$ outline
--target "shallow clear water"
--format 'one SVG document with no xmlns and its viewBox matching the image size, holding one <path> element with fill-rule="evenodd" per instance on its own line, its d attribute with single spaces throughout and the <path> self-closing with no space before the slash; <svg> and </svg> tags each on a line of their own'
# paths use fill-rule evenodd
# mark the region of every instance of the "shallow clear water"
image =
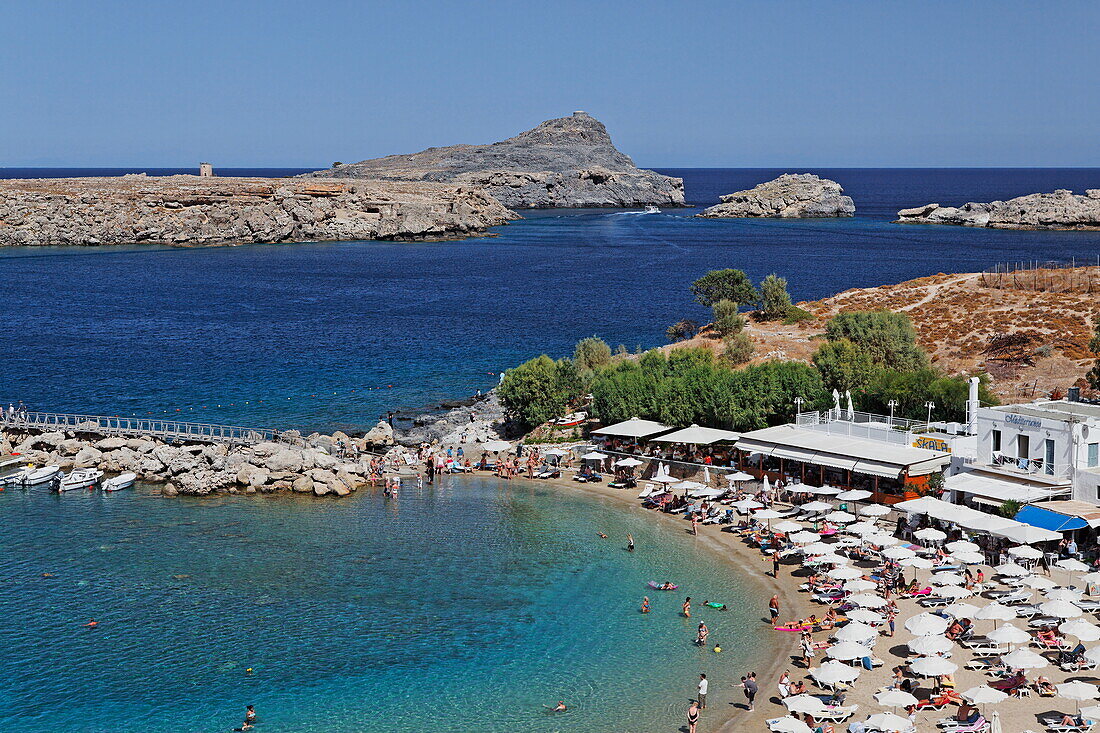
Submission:
<svg viewBox="0 0 1100 733">
<path fill-rule="evenodd" d="M 666 327 L 683 316 L 703 320 L 708 314 L 691 302 L 688 284 L 711 268 L 742 267 L 757 281 L 773 271 L 788 277 L 795 299 L 817 298 L 851 287 L 877 285 L 940 272 L 979 269 L 1005 261 L 1095 259 L 1100 255 L 1100 233 L 999 231 L 939 226 L 903 226 L 889 223 L 897 209 L 933 201 L 956 205 L 1060 188 L 1079 190 L 1100 186 L 1100 169 L 858 170 L 812 170 L 838 180 L 855 199 L 858 215 L 852 219 L 791 221 L 703 220 L 691 218 L 698 208 L 652 214 L 606 210 L 525 212 L 526 219 L 496 229 L 497 237 L 442 243 L 324 243 L 186 250 L 146 247 L 0 249 L 3 315 L 0 339 L 0 403 L 24 400 L 35 409 L 169 417 L 270 427 L 353 428 L 371 425 L 385 409 L 415 409 L 494 385 L 497 372 L 542 352 L 565 356 L 578 339 L 594 334 L 630 348 L 660 344 Z M 698 169 L 666 171 L 684 177 L 689 200 L 701 205 L 779 174 L 780 170 Z M 44 174 L 7 169 L 2 176 Z"/>
<path fill-rule="evenodd" d="M 170 501 L 143 490 L 106 496 L 0 492 L 0 620 L 0 729 L 8 733 L 70 732 L 109 733 L 227 731 L 240 724 L 245 704 L 255 704 L 262 719 L 256 733 L 408 731 L 646 731 L 678 729 L 700 670 L 712 677 L 711 707 L 724 712 L 749 659 L 772 641 L 760 631 L 763 601 L 680 524 L 658 522 L 646 512 L 529 482 L 452 478 L 419 493 L 409 487 L 395 502 L 367 489 L 343 501 L 242 497 Z M 692 645 L 697 617 L 705 620 L 725 650 L 720 656 Z M 681 582 L 682 591 L 660 593 L 644 587 L 648 580 Z M 551 716 L 540 707 L 562 698 L 571 705 L 568 714 Z M 686 593 L 695 598 L 695 619 L 681 619 L 678 609 Z M 732 603 L 729 613 L 701 607 L 708 598 Z M 654 611 L 643 617 L 637 608 L 647 593 Z M 623 549 L 628 531 L 639 541 L 634 554 Z M 93 616 L 99 627 L 82 628 Z"/>
</svg>

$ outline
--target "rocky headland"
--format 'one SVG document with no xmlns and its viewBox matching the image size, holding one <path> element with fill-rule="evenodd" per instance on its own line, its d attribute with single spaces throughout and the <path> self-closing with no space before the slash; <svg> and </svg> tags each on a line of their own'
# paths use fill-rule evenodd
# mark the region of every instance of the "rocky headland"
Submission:
<svg viewBox="0 0 1100 733">
<path fill-rule="evenodd" d="M 1100 189 L 1088 189 L 1083 196 L 1064 189 L 1048 193 L 1038 193 L 1017 197 L 1009 200 L 986 203 L 971 202 L 959 207 L 942 206 L 937 203 L 901 210 L 895 223 L 916 224 L 941 224 L 1004 229 L 1035 230 L 1050 229 L 1100 231 Z"/>
<path fill-rule="evenodd" d="M 651 204 L 673 206 L 684 206 L 683 180 L 636 168 L 631 158 L 616 148 L 602 123 L 584 112 L 575 112 L 572 116 L 550 120 L 506 140 L 486 145 L 457 145 L 430 148 L 412 155 L 395 155 L 348 164 L 305 175 L 326 178 L 347 178 L 392 181 L 440 182 L 480 188 L 511 209 L 573 207 L 633 207 Z"/>
<path fill-rule="evenodd" d="M 202 177 L 186 175 L 152 177 L 138 174 L 119 177 L 0 180 L 0 245 L 89 245 L 151 243 L 184 246 L 301 241 L 377 239 L 394 240 L 427 240 L 483 235 L 489 228 L 517 217 L 481 189 L 437 183 L 397 183 L 372 181 Z"/>
<path fill-rule="evenodd" d="M 854 201 L 848 196 L 843 195 L 843 188 L 834 181 L 809 174 L 784 174 L 773 180 L 759 184 L 753 188 L 721 196 L 721 203 L 706 209 L 697 216 L 705 218 L 746 218 L 755 217 L 778 218 L 821 218 L 853 216 L 855 211 Z"/>
</svg>

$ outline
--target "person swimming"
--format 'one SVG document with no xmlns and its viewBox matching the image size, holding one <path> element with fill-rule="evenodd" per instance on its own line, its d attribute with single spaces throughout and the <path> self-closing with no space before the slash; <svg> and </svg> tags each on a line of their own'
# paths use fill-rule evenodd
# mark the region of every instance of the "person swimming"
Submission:
<svg viewBox="0 0 1100 733">
<path fill-rule="evenodd" d="M 643 600 L 641 607 L 641 613 L 645 614 L 650 612 L 650 601 L 647 595 Z"/>
<path fill-rule="evenodd" d="M 602 532 L 597 532 L 597 535 L 601 538 L 607 539 L 608 537 L 608 535 Z"/>
<path fill-rule="evenodd" d="M 552 707 L 544 705 L 543 707 L 553 712 L 563 712 L 567 711 L 567 707 L 564 701 L 559 700 L 556 705 Z"/>
<path fill-rule="evenodd" d="M 98 622 L 94 619 L 90 619 L 88 623 L 84 624 L 84 627 L 89 628 L 94 628 L 98 626 Z"/>
</svg>

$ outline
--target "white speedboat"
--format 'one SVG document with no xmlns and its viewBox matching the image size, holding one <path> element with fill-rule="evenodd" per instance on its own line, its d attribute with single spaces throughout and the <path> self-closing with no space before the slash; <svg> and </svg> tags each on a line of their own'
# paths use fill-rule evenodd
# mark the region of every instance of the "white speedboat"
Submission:
<svg viewBox="0 0 1100 733">
<path fill-rule="evenodd" d="M 27 466 L 0 477 L 0 486 L 5 487 L 21 487 L 24 479 L 34 470 L 33 466 Z"/>
<path fill-rule="evenodd" d="M 662 213 L 658 206 L 652 205 L 647 205 L 645 208 L 644 213 L 649 214 L 653 214 Z"/>
<path fill-rule="evenodd" d="M 101 489 L 105 492 L 111 492 L 126 489 L 132 487 L 137 477 L 136 473 L 130 472 L 126 472 L 114 477 L 104 480 L 101 485 Z"/>
<path fill-rule="evenodd" d="M 63 492 L 81 490 L 92 490 L 103 475 L 102 471 L 92 468 L 83 468 L 79 469 L 75 469 L 68 474 L 62 477 L 57 485 L 57 492 Z"/>
<path fill-rule="evenodd" d="M 0 479 L 0 484 L 7 487 L 26 488 L 51 483 L 60 472 L 60 468 L 56 466 L 49 466 L 38 468 L 29 465 Z"/>
</svg>

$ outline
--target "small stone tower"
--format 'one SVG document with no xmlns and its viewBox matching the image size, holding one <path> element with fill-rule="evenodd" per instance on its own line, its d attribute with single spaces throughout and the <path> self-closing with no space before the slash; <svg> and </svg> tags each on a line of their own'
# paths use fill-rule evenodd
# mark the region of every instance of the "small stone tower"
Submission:
<svg viewBox="0 0 1100 733">
<path fill-rule="evenodd" d="M 199 177 L 213 177 L 214 175 L 212 164 L 205 162 L 201 162 L 199 168 Z"/>
</svg>

